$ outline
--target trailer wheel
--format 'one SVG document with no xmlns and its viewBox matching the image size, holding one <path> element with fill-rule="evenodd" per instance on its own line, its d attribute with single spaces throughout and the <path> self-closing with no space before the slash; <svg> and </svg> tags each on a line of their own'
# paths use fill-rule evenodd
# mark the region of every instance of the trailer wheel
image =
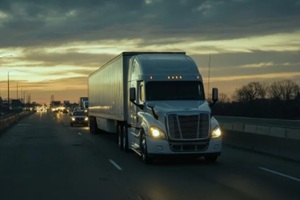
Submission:
<svg viewBox="0 0 300 200">
<path fill-rule="evenodd" d="M 128 134 L 127 127 L 128 126 L 124 125 L 122 127 L 122 149 L 126 152 L 130 151 L 129 150 L 128 143 Z"/>
<path fill-rule="evenodd" d="M 96 134 L 97 130 L 97 128 L 96 123 L 94 118 L 90 118 L 89 121 L 89 125 L 90 133 L 95 134 Z"/>
<path fill-rule="evenodd" d="M 89 118 L 89 127 L 90 133 L 93 133 L 93 118 Z"/>
<path fill-rule="evenodd" d="M 149 164 L 153 163 L 152 162 L 152 158 L 149 157 L 147 150 L 147 145 L 146 136 L 144 132 L 141 133 L 140 141 L 141 157 L 144 163 Z"/>
<path fill-rule="evenodd" d="M 123 146 L 123 131 L 122 126 L 123 125 L 119 124 L 117 126 L 117 143 L 120 149 L 122 150 Z"/>
</svg>

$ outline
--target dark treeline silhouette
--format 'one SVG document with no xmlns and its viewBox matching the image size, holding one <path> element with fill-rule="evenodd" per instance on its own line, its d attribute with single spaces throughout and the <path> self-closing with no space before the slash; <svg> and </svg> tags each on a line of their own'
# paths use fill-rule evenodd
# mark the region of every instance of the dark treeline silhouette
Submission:
<svg viewBox="0 0 300 200">
<path fill-rule="evenodd" d="M 219 95 L 222 97 L 218 103 L 214 105 L 212 111 L 214 115 L 231 116 L 243 117 L 264 118 L 285 119 L 296 120 L 300 120 L 300 91 L 299 86 L 295 83 L 289 80 L 285 80 L 283 81 L 279 81 L 268 85 L 257 82 L 252 82 L 237 89 L 236 90 L 233 96 L 233 100 L 231 101 L 223 94 Z"/>
<path fill-rule="evenodd" d="M 249 102 L 219 102 L 215 104 L 212 111 L 214 115 L 233 116 L 242 117 L 265 118 L 284 119 L 289 119 L 293 120 L 297 119 L 300 120 L 300 98 L 292 100 L 286 101 L 274 100 L 264 99 L 260 100 L 256 100 Z"/>
</svg>

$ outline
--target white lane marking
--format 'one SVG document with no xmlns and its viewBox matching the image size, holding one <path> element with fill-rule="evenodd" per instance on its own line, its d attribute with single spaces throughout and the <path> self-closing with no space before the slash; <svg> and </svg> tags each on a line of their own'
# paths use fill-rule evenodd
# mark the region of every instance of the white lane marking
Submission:
<svg viewBox="0 0 300 200">
<path fill-rule="evenodd" d="M 78 135 L 82 135 L 81 132 L 78 132 Z"/>
<path fill-rule="evenodd" d="M 273 170 L 268 169 L 263 167 L 259 167 L 260 169 L 274 174 L 287 178 L 288 178 L 295 181 L 300 182 L 300 179 L 295 177 L 284 174 Z"/>
<path fill-rule="evenodd" d="M 110 163 L 114 165 L 119 171 L 122 171 L 122 169 L 118 164 L 113 161 L 114 160 L 109 159 Z"/>
<path fill-rule="evenodd" d="M 25 126 L 30 125 L 32 124 L 28 124 L 20 123 L 16 125 L 19 126 Z"/>
</svg>

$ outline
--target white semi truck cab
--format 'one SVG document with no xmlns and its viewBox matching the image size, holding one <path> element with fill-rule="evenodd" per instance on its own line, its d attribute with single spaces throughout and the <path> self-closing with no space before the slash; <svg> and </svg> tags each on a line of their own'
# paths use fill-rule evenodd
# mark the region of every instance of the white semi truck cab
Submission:
<svg viewBox="0 0 300 200">
<path fill-rule="evenodd" d="M 156 53 L 150 52 L 129 52 L 121 54 L 122 62 L 114 60 L 105 66 L 116 66 L 118 62 L 122 63 L 120 69 L 123 73 L 119 77 L 123 77 L 121 82 L 109 89 L 110 94 L 115 87 L 122 94 L 124 106 L 116 105 L 117 99 L 111 99 L 113 95 L 106 93 L 111 97 L 106 97 L 104 92 L 98 94 L 98 103 L 93 97 L 97 87 L 92 87 L 92 81 L 90 81 L 89 89 L 91 132 L 95 132 L 96 128 L 117 133 L 118 143 L 121 149 L 126 151 L 130 149 L 139 154 L 146 163 L 151 162 L 153 158 L 160 156 L 189 156 L 202 157 L 211 162 L 215 161 L 221 153 L 222 145 L 222 137 L 220 128 L 218 123 L 211 113 L 211 107 L 218 99 L 218 91 L 215 87 L 212 91 L 212 97 L 213 103 L 209 104 L 206 100 L 204 90 L 202 77 L 194 61 L 183 52 L 170 53 L 166 52 L 160 52 Z M 101 103 L 101 97 L 110 99 L 105 103 Z M 118 107 L 122 110 L 114 109 L 112 107 Z M 104 81 L 109 88 L 108 81 Z M 116 79 L 110 82 L 118 82 Z M 96 73 L 101 73 L 101 69 Z M 111 74 L 115 70 L 110 70 Z"/>
</svg>

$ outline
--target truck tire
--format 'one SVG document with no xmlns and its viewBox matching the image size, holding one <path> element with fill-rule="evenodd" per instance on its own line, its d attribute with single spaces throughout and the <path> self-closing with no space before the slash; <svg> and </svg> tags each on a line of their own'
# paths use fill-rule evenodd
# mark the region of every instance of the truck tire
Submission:
<svg viewBox="0 0 300 200">
<path fill-rule="evenodd" d="M 89 125 L 90 133 L 95 134 L 97 133 L 97 128 L 95 118 L 90 118 L 89 121 Z"/>
<path fill-rule="evenodd" d="M 140 145 L 141 153 L 141 157 L 144 163 L 149 164 L 151 164 L 153 160 L 153 159 L 149 157 L 147 150 L 147 145 L 146 136 L 143 130 L 140 137 Z"/>
<path fill-rule="evenodd" d="M 126 152 L 130 151 L 129 150 L 128 141 L 128 134 L 127 127 L 128 126 L 124 125 L 122 127 L 123 131 L 122 129 L 122 149 Z"/>
<path fill-rule="evenodd" d="M 120 149 L 122 150 L 123 146 L 123 129 L 121 124 L 118 124 L 117 127 L 117 143 Z"/>
</svg>

